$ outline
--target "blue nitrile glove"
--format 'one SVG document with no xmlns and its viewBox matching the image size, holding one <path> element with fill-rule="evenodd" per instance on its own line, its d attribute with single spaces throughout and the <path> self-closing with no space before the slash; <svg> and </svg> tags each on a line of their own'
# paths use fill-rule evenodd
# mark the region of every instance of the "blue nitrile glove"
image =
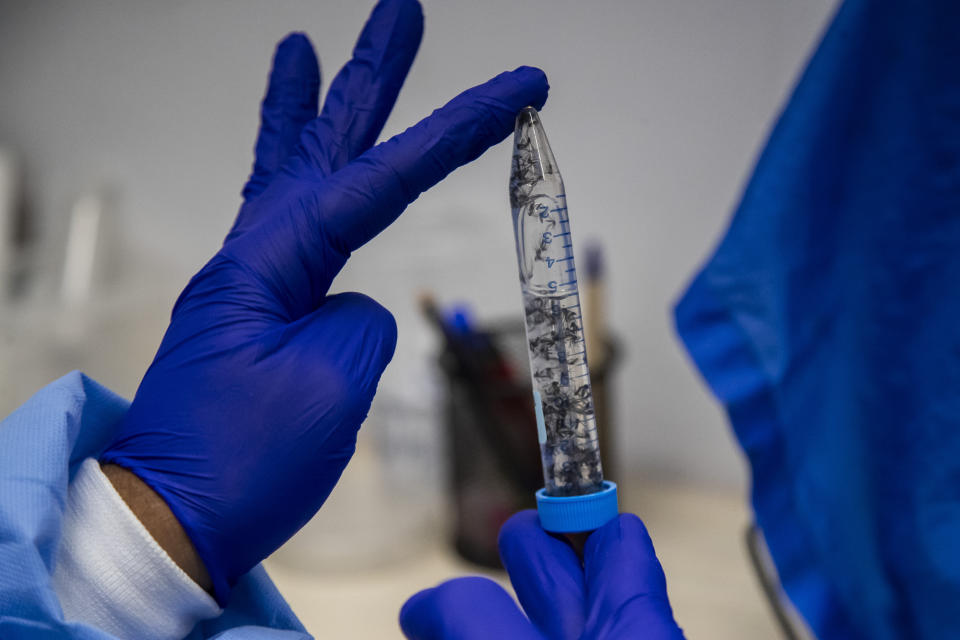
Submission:
<svg viewBox="0 0 960 640">
<path fill-rule="evenodd" d="M 401 627 L 409 640 L 423 640 L 507 638 L 514 640 L 555 640 L 633 638 L 640 640 L 675 640 L 684 638 L 674 619 L 667 595 L 665 577 L 643 523 L 633 514 L 623 514 L 591 534 L 586 543 L 582 563 L 569 544 L 547 533 L 540 527 L 537 512 L 530 510 L 515 515 L 502 527 L 499 541 L 501 556 L 523 609 L 523 613 L 504 589 L 489 579 L 476 577 L 454 579 L 414 595 L 404 606 L 400 614 Z"/>
<path fill-rule="evenodd" d="M 322 505 L 354 451 L 356 435 L 395 346 L 396 328 L 391 314 L 374 301 L 356 292 L 327 296 L 331 282 L 353 252 L 388 226 L 419 194 L 511 133 L 516 112 L 526 105 L 543 105 L 548 87 L 543 72 L 524 66 L 465 92 L 407 131 L 372 148 L 416 52 L 422 32 L 422 11 L 415 0 L 388 0 L 378 4 L 358 41 L 353 58 L 334 79 L 319 119 L 315 116 L 320 75 L 312 48 L 303 35 L 291 35 L 279 45 L 266 95 L 253 175 L 243 191 L 245 201 L 225 244 L 188 284 L 174 307 L 169 328 L 116 437 L 100 459 L 132 470 L 165 500 L 189 536 L 211 576 L 218 601 L 226 602 L 230 585 L 295 533 Z"/>
</svg>

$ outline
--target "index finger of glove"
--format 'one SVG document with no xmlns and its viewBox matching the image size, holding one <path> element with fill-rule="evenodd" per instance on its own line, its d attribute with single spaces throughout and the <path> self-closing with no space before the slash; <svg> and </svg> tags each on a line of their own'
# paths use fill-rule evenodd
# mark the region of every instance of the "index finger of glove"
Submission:
<svg viewBox="0 0 960 640">
<path fill-rule="evenodd" d="M 400 613 L 400 627 L 409 640 L 488 640 L 492 638 L 508 638 L 512 640 L 544 640 L 543 636 L 535 630 L 506 591 L 490 579 L 479 577 L 466 577 L 447 581 L 436 587 L 419 592 L 407 600 Z"/>
<path fill-rule="evenodd" d="M 512 131 L 515 114 L 528 104 L 543 105 L 548 87 L 543 72 L 525 66 L 467 91 L 408 130 L 371 149 L 332 176 L 318 181 L 290 176 L 291 185 L 283 185 L 283 215 L 278 215 L 239 237 L 229 240 L 222 250 L 225 256 L 251 270 L 281 304 L 285 316 L 295 319 L 317 308 L 348 256 L 391 223 L 421 192 L 431 187 L 456 168 L 472 160 Z M 279 178 L 270 188 L 279 187 Z"/>
<path fill-rule="evenodd" d="M 512 516 L 501 528 L 499 539 L 500 555 L 520 602 L 529 618 L 546 637 L 573 640 L 581 637 L 584 629 L 586 592 L 583 571 L 580 560 L 569 544 L 548 534 L 541 526 L 536 510 L 526 510 Z"/>
<path fill-rule="evenodd" d="M 503 140 L 513 129 L 515 114 L 527 105 L 542 106 L 546 99 L 548 88 L 546 77 L 538 68 L 521 67 L 513 71 L 502 73 L 486 83 L 467 90 L 411 128 L 368 151 L 318 186 L 318 210 L 328 234 L 349 251 L 359 248 L 395 220 L 410 203 L 457 168 L 477 158 L 491 146 Z"/>
</svg>

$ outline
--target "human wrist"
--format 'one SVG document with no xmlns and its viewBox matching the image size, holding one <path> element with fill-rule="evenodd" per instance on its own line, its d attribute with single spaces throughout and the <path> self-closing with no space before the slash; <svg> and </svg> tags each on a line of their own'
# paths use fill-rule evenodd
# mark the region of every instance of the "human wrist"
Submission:
<svg viewBox="0 0 960 640">
<path fill-rule="evenodd" d="M 165 501 L 148 485 L 130 470 L 115 464 L 101 464 L 101 469 L 117 493 L 134 514 L 151 536 L 177 566 L 202 588 L 209 592 L 212 588 L 212 582 L 209 574 L 190 538 Z"/>
</svg>

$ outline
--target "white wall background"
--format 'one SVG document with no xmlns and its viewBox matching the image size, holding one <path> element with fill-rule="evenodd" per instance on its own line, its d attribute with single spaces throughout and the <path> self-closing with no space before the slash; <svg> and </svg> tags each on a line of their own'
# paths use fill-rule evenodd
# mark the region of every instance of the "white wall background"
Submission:
<svg viewBox="0 0 960 640">
<path fill-rule="evenodd" d="M 745 472 L 723 416 L 692 369 L 674 337 L 670 307 L 723 230 L 770 125 L 836 4 L 834 0 L 665 0 L 584 2 L 571 0 L 427 0 L 425 41 L 383 136 L 401 131 L 461 90 L 523 63 L 545 69 L 553 89 L 542 116 L 565 178 L 577 242 L 593 237 L 605 243 L 610 273 L 611 321 L 628 354 L 620 373 L 617 406 L 622 459 L 635 471 L 731 485 L 743 482 Z M 346 59 L 372 3 L 349 0 L 267 2 L 214 0 L 204 2 L 103 0 L 10 2 L 0 0 L 0 142 L 22 153 L 33 209 L 39 215 L 46 263 L 53 266 L 70 206 L 78 194 L 102 183 L 121 190 L 121 226 L 128 246 L 169 266 L 156 282 L 184 281 L 216 249 L 238 206 L 240 189 L 249 169 L 259 103 L 275 42 L 290 30 L 306 30 L 318 50 L 326 83 Z M 335 287 L 365 291 L 393 310 L 401 327 L 398 353 L 381 386 L 392 393 L 415 393 L 432 341 L 415 308 L 415 293 L 429 287 L 444 301 L 469 300 L 484 319 L 519 314 L 519 303 L 506 190 L 510 143 L 504 143 L 420 198 L 396 224 L 356 254 Z M 106 379 L 129 394 L 134 382 Z"/>
</svg>

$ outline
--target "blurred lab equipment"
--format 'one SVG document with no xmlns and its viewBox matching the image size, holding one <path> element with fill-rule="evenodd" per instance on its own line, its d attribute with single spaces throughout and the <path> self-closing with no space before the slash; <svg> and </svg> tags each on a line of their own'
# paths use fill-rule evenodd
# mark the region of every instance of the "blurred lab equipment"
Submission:
<svg viewBox="0 0 960 640">
<path fill-rule="evenodd" d="M 695 363 L 726 412 L 751 466 L 754 516 L 784 589 L 817 638 L 925 639 L 960 638 L 960 428 L 960 304 L 956 295 L 960 274 L 960 6 L 953 0 L 924 2 L 849 0 L 840 7 L 770 135 L 726 233 L 675 308 L 677 329 Z"/>
<path fill-rule="evenodd" d="M 618 514 L 616 484 L 604 480 L 585 340 L 567 198 L 563 181 L 536 109 L 528 106 L 517 115 L 509 188 L 521 287 L 538 438 L 543 462 L 544 489 L 537 492 L 538 509 L 544 529 L 557 532 L 583 532 L 598 528 Z"/>
<path fill-rule="evenodd" d="M 447 472 L 453 518 L 451 530 L 453 544 L 459 555 L 481 566 L 501 567 L 496 538 L 500 528 L 510 515 L 521 509 L 535 506 L 535 492 L 544 485 L 537 436 L 537 420 L 530 400 L 532 396 L 526 343 L 522 322 L 518 320 L 479 323 L 464 304 L 443 313 L 430 295 L 421 296 L 421 308 L 431 324 L 443 336 L 443 345 L 437 361 L 445 382 L 443 412 L 446 428 Z M 593 394 L 607 402 L 611 378 L 617 362 L 615 344 L 608 340 L 604 367 L 593 371 Z M 596 418 L 601 436 L 613 429 L 609 414 L 599 413 Z"/>
<path fill-rule="evenodd" d="M 441 451 L 437 436 L 439 413 L 434 407 L 380 390 L 358 436 L 356 451 L 333 492 L 316 515 L 270 557 L 274 560 L 302 572 L 352 572 L 380 568 L 409 561 L 438 541 L 441 522 L 442 478 L 440 469 Z"/>
<path fill-rule="evenodd" d="M 595 239 L 590 239 L 586 244 L 583 295 L 584 326 L 587 362 L 592 366 L 600 366 L 604 351 L 603 346 L 607 340 L 607 307 L 605 278 L 606 272 L 602 245 Z"/>
<path fill-rule="evenodd" d="M 585 251 L 584 285 L 583 289 L 584 299 L 583 311 L 587 356 L 593 383 L 593 403 L 599 424 L 613 409 L 607 403 L 610 396 L 608 385 L 604 384 L 602 393 L 598 391 L 596 380 L 598 371 L 606 374 L 612 364 L 607 359 L 612 356 L 622 357 L 622 346 L 614 343 L 608 326 L 609 313 L 607 293 L 607 276 L 603 245 L 599 239 L 593 238 L 587 241 Z M 616 477 L 617 458 L 616 434 L 613 429 L 601 429 L 600 454 L 609 475 Z M 624 488 L 618 486 L 618 493 L 622 501 Z"/>
<path fill-rule="evenodd" d="M 22 260 L 21 226 L 24 222 L 21 218 L 23 196 L 21 168 L 17 156 L 12 149 L 0 147 L 0 310 L 4 307 L 8 299 L 14 294 L 17 283 L 18 274 Z"/>
<path fill-rule="evenodd" d="M 504 341 L 507 332 L 482 330 L 467 319 L 467 313 L 462 309 L 449 319 L 443 317 L 430 297 L 420 299 L 425 314 L 444 335 L 444 346 L 439 362 L 447 381 L 447 394 L 444 409 L 448 428 L 447 439 L 450 480 L 453 496 L 454 521 L 453 525 L 454 545 L 460 556 L 484 566 L 499 567 L 496 539 L 500 527 L 513 512 L 529 504 L 529 495 L 538 487 L 537 446 L 529 425 L 533 423 L 533 416 L 525 395 L 526 389 L 514 383 L 514 372 L 519 364 Z"/>
<path fill-rule="evenodd" d="M 89 303 L 95 286 L 104 284 L 116 276 L 118 239 L 116 235 L 115 196 L 105 187 L 82 194 L 76 201 L 70 215 L 60 289 L 61 300 L 68 309 Z"/>
<path fill-rule="evenodd" d="M 755 524 L 751 523 L 746 528 L 744 534 L 744 542 L 753 572 L 759 583 L 767 605 L 782 633 L 784 640 L 813 640 L 800 615 L 783 591 L 775 565 L 761 533 Z"/>
<path fill-rule="evenodd" d="M 121 199 L 112 184 L 86 189 L 65 217 L 64 244 L 42 237 L 46 248 L 44 260 L 30 260 L 29 285 L 0 305 L 0 412 L 6 415 L 44 385 L 77 368 L 109 384 L 121 395 L 132 395 L 161 335 L 175 290 L 170 267 L 127 251 L 119 224 Z"/>
</svg>

